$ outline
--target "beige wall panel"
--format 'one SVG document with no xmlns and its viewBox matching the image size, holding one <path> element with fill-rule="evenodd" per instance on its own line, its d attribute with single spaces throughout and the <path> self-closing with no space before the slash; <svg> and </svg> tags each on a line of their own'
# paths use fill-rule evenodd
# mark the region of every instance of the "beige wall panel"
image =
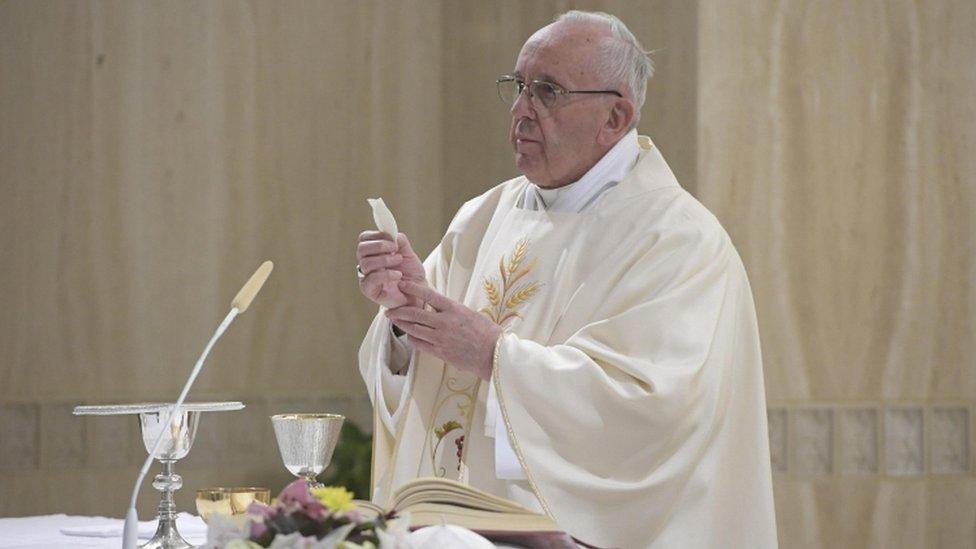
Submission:
<svg viewBox="0 0 976 549">
<path fill-rule="evenodd" d="M 437 9 L 416 5 L 220 3 L 4 4 L 18 28 L 4 34 L 5 71 L 16 81 L 4 86 L 5 167 L 6 211 L 5 259 L 19 268 L 3 270 L 7 297 L 18 301 L 3 309 L 12 330 L 2 331 L 5 366 L 1 391 L 6 399 L 58 398 L 90 400 L 156 398 L 175 391 L 236 290 L 263 258 L 277 261 L 277 269 L 253 313 L 241 318 L 214 353 L 212 368 L 200 379 L 199 390 L 232 394 L 304 390 L 337 394 L 362 390 L 354 371 L 355 344 L 372 312 L 355 291 L 355 238 L 371 221 L 364 197 L 385 195 L 422 248 L 429 248 L 442 231 L 441 209 L 424 206 L 421 192 L 440 195 L 438 99 L 426 82 L 439 82 L 439 65 L 420 62 L 439 53 L 438 35 L 422 31 L 439 26 Z"/>
<path fill-rule="evenodd" d="M 946 548 L 971 548 L 974 544 L 973 532 L 976 521 L 976 508 L 968 504 L 976 498 L 976 484 L 948 478 L 906 480 L 894 482 L 875 479 L 827 479 L 814 482 L 776 481 L 775 486 L 780 546 L 792 548 L 883 548 L 887 549 Z"/>
<path fill-rule="evenodd" d="M 970 2 L 743 2 L 701 2 L 699 33 L 700 56 L 698 194 L 728 228 L 748 267 L 758 306 L 768 394 L 771 401 L 970 402 L 976 393 L 976 229 L 972 212 L 976 210 L 976 110 L 972 99 L 976 96 L 976 5 Z M 976 481 L 970 473 L 938 477 L 924 474 L 907 478 L 778 478 L 775 487 L 781 547 L 974 547 L 976 540 Z"/>
<path fill-rule="evenodd" d="M 0 515 L 59 512 L 120 515 L 143 452 L 133 420 L 70 417 L 73 404 L 172 399 L 238 287 L 263 259 L 274 259 L 277 269 L 247 315 L 240 317 L 217 347 L 190 398 L 245 400 L 246 412 L 202 418 L 201 439 L 182 467 L 187 481 L 177 500 L 182 509 L 192 507 L 192 488 L 202 484 L 257 483 L 280 487 L 287 479 L 275 453 L 268 413 L 324 409 L 347 413 L 354 422 L 369 426 L 368 403 L 354 363 L 359 341 L 375 310 L 356 291 L 354 244 L 359 231 L 372 224 L 364 198 L 383 195 L 421 254 L 433 248 L 459 203 L 516 174 L 507 142 L 508 114 L 495 96 L 494 79 L 512 67 L 523 40 L 557 13 L 573 7 L 614 11 L 627 20 L 648 48 L 657 48 L 658 77 L 652 82 L 641 130 L 656 137 L 681 178 L 694 179 L 694 5 L 682 2 L 242 2 L 165 3 L 115 2 L 0 2 L 0 164 L 2 168 L 0 304 L 0 436 L 6 437 L 0 456 Z M 140 499 L 140 514 L 149 517 L 157 494 L 146 487 Z M 87 479 L 67 494 L 60 486 L 70 477 Z"/>
<path fill-rule="evenodd" d="M 81 189 L 90 181 L 92 120 L 90 109 L 77 107 L 91 104 L 91 76 L 86 66 L 89 56 L 88 32 L 91 22 L 84 4 L 33 4 L 23 2 L 0 5 L 0 139 L 0 234 L 0 327 L 0 361 L 0 398 L 6 400 L 52 393 L 52 383 L 75 387 L 85 379 L 83 370 L 52 368 L 75 356 L 74 342 L 64 334 L 67 323 L 62 309 L 75 299 L 75 294 L 60 290 L 71 232 L 86 229 L 65 213 L 80 196 L 74 189 Z"/>
<path fill-rule="evenodd" d="M 976 161 L 971 153 L 976 142 L 972 101 L 976 88 L 973 25 L 976 9 L 969 2 L 894 3 L 890 2 L 703 3 L 701 19 L 699 195 L 728 226 L 748 266 L 757 296 L 770 396 L 777 399 L 971 398 L 976 392 L 976 296 L 973 292 L 976 234 L 971 213 L 976 207 Z"/>
<path fill-rule="evenodd" d="M 127 18 L 95 40 L 104 40 L 107 60 L 118 49 L 119 74 L 106 78 L 106 97 L 104 139 L 106 180 L 128 184 L 130 226 L 150 215 L 154 219 L 129 239 L 132 247 L 122 250 L 136 279 L 149 286 L 133 298 L 145 300 L 134 315 L 149 314 L 148 321 L 129 324 L 146 363 L 177 352 L 174 363 L 191 364 L 199 345 L 173 346 L 173 341 L 200 341 L 226 306 L 226 299 L 264 257 L 276 261 L 277 269 L 254 316 L 243 317 L 214 356 L 215 368 L 201 379 L 200 389 L 231 393 L 297 391 L 343 393 L 361 389 L 354 372 L 355 347 L 347 342 L 358 338 L 369 311 L 355 291 L 353 250 L 357 233 L 371 223 L 364 197 L 383 194 L 428 246 L 440 228 L 439 212 L 421 213 L 414 190 L 421 185 L 437 193 L 437 97 L 403 91 L 423 85 L 416 77 L 436 78 L 437 64 L 424 67 L 412 60 L 436 53 L 436 40 L 404 41 L 436 22 L 436 13 L 401 5 L 400 10 L 381 10 L 366 4 L 257 4 L 252 11 L 247 5 L 209 3 L 192 10 L 174 6 L 169 14 L 141 13 L 171 5 L 128 4 L 98 19 Z M 117 95 L 132 106 L 132 112 L 120 112 L 113 99 Z M 371 59 L 378 52 L 397 52 L 394 58 Z M 142 130 L 146 133 L 130 138 L 122 134 Z M 137 390 L 157 393 L 152 384 Z M 168 296 L 168 308 L 155 305 Z M 166 24 L 167 16 L 185 21 Z M 138 181 L 147 181 L 141 193 Z"/>
<path fill-rule="evenodd" d="M 178 500 L 183 509 L 192 507 L 192 477 L 210 484 L 244 482 L 226 475 L 226 455 L 259 472 L 249 481 L 280 487 L 288 479 L 275 452 L 268 413 L 324 409 L 342 412 L 364 427 L 371 423 L 355 361 L 358 344 L 375 310 L 356 291 L 354 246 L 359 232 L 373 224 L 364 198 L 384 195 L 420 249 L 430 249 L 443 230 L 445 213 L 427 197 L 442 195 L 439 98 L 429 84 L 439 82 L 440 27 L 440 7 L 426 2 L 370 3 L 275 3 L 11 2 L 0 4 L 0 109 L 3 225 L 0 320 L 0 403 L 7 446 L 0 454 L 0 486 L 33 486 L 38 496 L 0 498 L 0 515 L 54 512 L 121 514 L 127 490 L 71 492 L 57 496 L 54 464 L 86 479 L 110 461 L 124 485 L 131 482 L 144 453 L 130 422 L 102 424 L 68 416 L 71 404 L 172 399 L 238 288 L 264 258 L 276 261 L 276 271 L 248 314 L 240 318 L 217 347 L 190 398 L 234 398 L 249 403 L 245 429 L 234 439 L 210 432 L 223 446 L 198 448 L 187 461 L 188 483 Z M 143 516 L 150 515 L 155 492 L 145 489 L 139 505 Z M 236 423 L 204 416 L 230 430 Z"/>
</svg>

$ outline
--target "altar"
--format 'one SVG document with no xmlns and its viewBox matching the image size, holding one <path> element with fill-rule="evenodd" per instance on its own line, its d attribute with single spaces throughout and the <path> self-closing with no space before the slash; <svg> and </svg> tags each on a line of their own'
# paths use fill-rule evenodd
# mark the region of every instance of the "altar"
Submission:
<svg viewBox="0 0 976 549">
<path fill-rule="evenodd" d="M 450 514 L 461 508 L 442 508 L 433 519 L 405 506 L 391 520 L 386 509 L 375 508 L 369 501 L 353 500 L 353 494 L 342 487 L 325 487 L 316 480 L 330 462 L 345 418 L 336 414 L 280 414 L 270 417 L 283 464 L 297 479 L 285 487 L 273 501 L 267 488 L 197 488 L 195 515 L 176 507 L 173 495 L 184 483 L 173 467 L 191 451 L 202 412 L 236 411 L 245 408 L 242 402 L 199 402 L 178 404 L 152 403 L 77 406 L 74 410 L 75 415 L 137 415 L 148 455 L 144 470 L 158 461 L 152 486 L 161 493 L 157 518 L 136 523 L 134 547 L 182 548 L 226 545 L 231 540 L 251 540 L 265 546 L 272 541 L 283 546 L 299 546 L 306 539 L 317 539 L 330 547 L 342 540 L 371 541 L 381 547 L 442 547 L 478 549 L 530 547 L 565 548 L 577 547 L 570 536 L 552 527 L 539 532 L 525 524 L 533 514 L 508 502 L 494 503 L 474 488 L 441 479 L 418 479 L 414 492 L 431 492 L 436 500 L 486 501 L 481 515 L 470 509 L 459 515 Z M 128 521 L 118 518 L 55 514 L 0 519 L 0 548 L 117 547 L 123 546 Z M 466 520 L 483 521 L 467 525 L 485 536 L 454 524 Z M 492 516 L 489 527 L 484 521 L 486 516 Z"/>
<path fill-rule="evenodd" d="M 50 549 L 76 547 L 117 548 L 121 547 L 123 520 L 102 517 L 73 516 L 62 514 L 14 518 L 0 518 L 0 548 L 37 549 Z M 200 517 L 186 513 L 180 513 L 177 518 L 178 526 L 185 539 L 196 546 L 206 543 L 206 525 Z M 148 541 L 156 531 L 157 525 L 156 520 L 139 522 L 139 531 L 140 543 Z"/>
<path fill-rule="evenodd" d="M 122 541 L 123 520 L 103 517 L 74 516 L 62 514 L 14 518 L 0 518 L 0 549 L 55 549 L 81 547 L 104 548 L 118 549 Z M 178 527 L 184 539 L 196 546 L 203 546 L 207 542 L 206 525 L 200 517 L 186 513 L 180 513 L 177 517 Z M 157 529 L 157 520 L 139 522 L 139 544 L 144 543 L 152 537 Z M 495 549 L 517 549 L 524 547 L 505 543 L 494 543 Z"/>
</svg>

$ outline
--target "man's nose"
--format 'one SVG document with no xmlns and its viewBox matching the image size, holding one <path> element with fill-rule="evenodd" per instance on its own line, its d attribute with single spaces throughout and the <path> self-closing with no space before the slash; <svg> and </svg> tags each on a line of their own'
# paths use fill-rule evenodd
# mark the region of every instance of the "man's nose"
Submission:
<svg viewBox="0 0 976 549">
<path fill-rule="evenodd" d="M 535 113 L 529 93 L 528 86 L 522 90 L 516 98 L 511 108 L 511 113 L 513 117 L 518 118 L 524 117 L 534 119 L 535 117 Z"/>
</svg>

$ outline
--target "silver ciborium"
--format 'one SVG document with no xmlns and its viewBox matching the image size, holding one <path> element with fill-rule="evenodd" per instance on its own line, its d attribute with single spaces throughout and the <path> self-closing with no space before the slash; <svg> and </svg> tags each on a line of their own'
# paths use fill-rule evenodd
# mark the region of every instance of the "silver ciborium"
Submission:
<svg viewBox="0 0 976 549">
<path fill-rule="evenodd" d="M 271 417 L 280 453 L 285 466 L 292 474 L 307 481 L 310 487 L 322 487 L 315 478 L 325 470 L 331 461 L 345 417 L 337 414 L 279 414 Z"/>
<path fill-rule="evenodd" d="M 173 403 L 152 403 L 98 406 L 79 406 L 74 409 L 74 415 L 105 415 L 138 414 L 143 441 L 147 452 L 151 452 L 157 436 L 164 432 L 160 448 L 152 457 L 162 463 L 162 472 L 156 475 L 152 486 L 162 493 L 158 508 L 158 524 L 154 537 L 140 547 L 150 549 L 186 549 L 194 547 L 179 534 L 176 523 L 176 511 L 173 493 L 182 487 L 182 477 L 174 472 L 175 463 L 186 456 L 192 448 L 201 412 L 241 410 L 245 406 L 240 402 L 212 402 L 207 403 L 184 403 L 169 425 L 165 423 L 172 410 Z"/>
</svg>

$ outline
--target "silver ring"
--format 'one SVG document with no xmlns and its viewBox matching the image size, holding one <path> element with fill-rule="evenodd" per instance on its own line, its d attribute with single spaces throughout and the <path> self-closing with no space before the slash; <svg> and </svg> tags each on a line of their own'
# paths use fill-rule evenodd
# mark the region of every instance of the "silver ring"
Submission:
<svg viewBox="0 0 976 549">
<path fill-rule="evenodd" d="M 361 267 L 358 263 L 356 267 L 357 277 L 359 281 L 361 281 L 365 278 L 365 274 L 361 269 Z"/>
</svg>

